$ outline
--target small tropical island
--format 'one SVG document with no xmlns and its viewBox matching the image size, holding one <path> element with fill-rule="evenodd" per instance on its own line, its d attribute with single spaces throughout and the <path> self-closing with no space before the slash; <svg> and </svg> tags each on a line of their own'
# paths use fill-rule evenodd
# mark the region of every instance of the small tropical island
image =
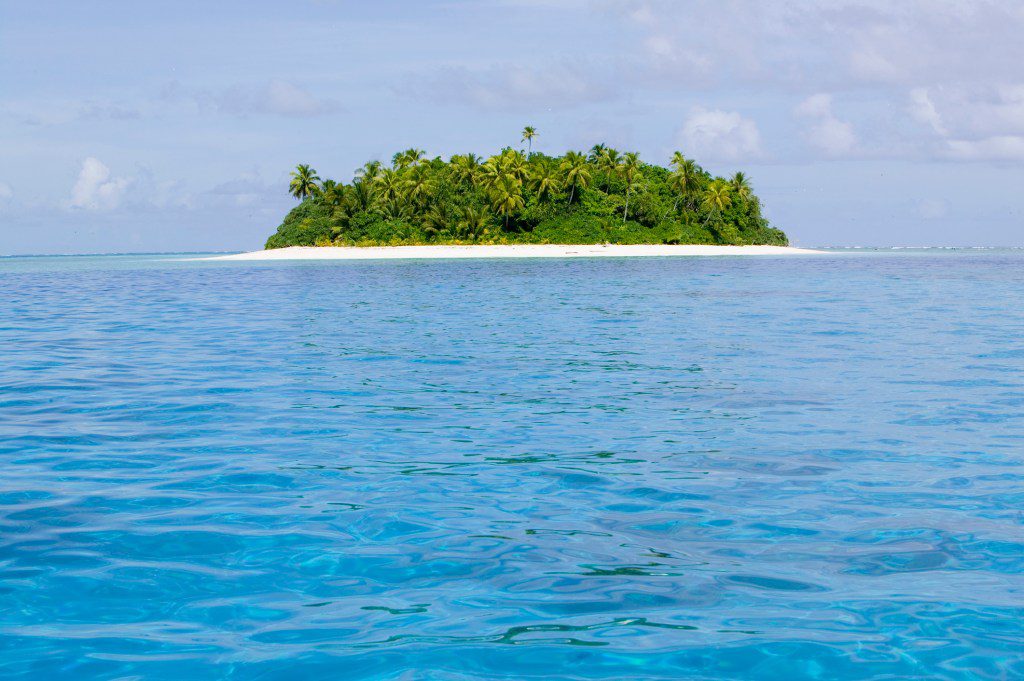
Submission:
<svg viewBox="0 0 1024 681">
<path fill-rule="evenodd" d="M 668 168 L 643 162 L 637 152 L 622 152 L 599 143 L 588 152 L 570 151 L 555 157 L 533 150 L 537 129 L 527 126 L 521 134 L 525 149 L 506 148 L 486 159 L 471 153 L 455 155 L 446 161 L 439 157 L 428 158 L 423 150 L 409 149 L 395 154 L 389 166 L 372 160 L 359 169 L 350 184 L 320 177 L 309 165 L 299 165 L 291 176 L 290 193 L 300 201 L 265 244 L 266 249 L 297 247 L 365 247 L 569 244 L 767 246 L 789 246 L 785 233 L 769 224 L 745 174 L 739 171 L 729 178 L 715 177 L 679 151 L 673 154 Z"/>
</svg>

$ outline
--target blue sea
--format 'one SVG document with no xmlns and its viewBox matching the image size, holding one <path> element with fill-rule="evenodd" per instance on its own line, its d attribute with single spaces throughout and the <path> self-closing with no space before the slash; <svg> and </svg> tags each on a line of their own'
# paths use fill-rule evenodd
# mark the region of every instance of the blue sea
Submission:
<svg viewBox="0 0 1024 681">
<path fill-rule="evenodd" d="M 318 262 L 197 262 L 166 256 L 0 258 L 0 677 L 7 679 L 1005 679 L 1024 677 L 1024 251 L 841 251 L 822 256 L 766 257 Z"/>
</svg>

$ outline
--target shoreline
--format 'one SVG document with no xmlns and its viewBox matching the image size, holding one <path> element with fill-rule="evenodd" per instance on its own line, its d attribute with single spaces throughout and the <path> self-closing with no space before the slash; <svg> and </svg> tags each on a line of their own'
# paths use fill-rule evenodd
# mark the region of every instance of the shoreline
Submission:
<svg viewBox="0 0 1024 681">
<path fill-rule="evenodd" d="M 530 258 L 617 257 L 669 257 L 774 255 L 779 256 L 823 254 L 825 251 L 778 246 L 684 245 L 651 244 L 647 245 L 595 244 L 585 245 L 531 244 L 510 245 L 446 245 L 359 247 L 305 247 L 299 246 L 201 258 L 195 260 L 263 261 L 276 260 L 368 260 L 393 259 Z"/>
</svg>

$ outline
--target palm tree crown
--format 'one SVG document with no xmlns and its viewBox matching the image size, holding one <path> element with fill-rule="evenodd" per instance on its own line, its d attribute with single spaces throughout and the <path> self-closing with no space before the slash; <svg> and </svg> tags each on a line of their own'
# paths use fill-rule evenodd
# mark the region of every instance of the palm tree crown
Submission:
<svg viewBox="0 0 1024 681">
<path fill-rule="evenodd" d="M 543 201 L 549 199 L 552 194 L 560 190 L 561 184 L 555 169 L 551 163 L 544 163 L 532 172 L 530 176 L 530 186 L 536 193 L 539 201 Z"/>
<path fill-rule="evenodd" d="M 705 208 L 711 212 L 719 212 L 732 205 L 732 197 L 730 193 L 730 186 L 726 183 L 722 181 L 715 181 L 707 189 L 704 196 L 703 204 Z"/>
<path fill-rule="evenodd" d="M 624 155 L 621 166 L 621 173 L 626 182 L 627 188 L 626 201 L 623 218 L 624 224 L 628 217 L 629 204 L 632 188 L 640 175 L 642 166 L 638 153 L 634 152 L 629 152 Z"/>
<path fill-rule="evenodd" d="M 736 172 L 730 180 L 730 184 L 733 191 L 738 197 L 745 200 L 749 198 L 752 192 L 749 180 L 743 172 Z"/>
<path fill-rule="evenodd" d="M 522 141 L 528 142 L 528 156 L 532 155 L 532 140 L 538 136 L 536 129 L 532 126 L 527 126 L 523 128 L 522 137 Z"/>
<path fill-rule="evenodd" d="M 584 153 L 576 151 L 570 151 L 565 154 L 560 167 L 563 173 L 566 184 L 570 185 L 571 189 L 569 203 L 572 203 L 576 195 L 577 188 L 586 188 L 589 184 L 591 179 L 591 175 L 586 155 Z"/>
<path fill-rule="evenodd" d="M 364 182 L 371 183 L 375 182 L 381 171 L 382 167 L 382 162 L 375 160 L 368 162 L 365 164 L 355 172 L 355 178 L 357 182 Z"/>
<path fill-rule="evenodd" d="M 392 158 L 393 167 L 397 169 L 403 169 L 420 163 L 423 159 L 425 155 L 424 151 L 419 149 L 411 148 L 404 151 L 396 153 Z"/>
<path fill-rule="evenodd" d="M 291 174 L 291 180 L 289 186 L 290 194 L 301 200 L 314 196 L 318 190 L 318 183 L 320 179 L 316 172 L 309 165 L 303 164 L 299 164 Z"/>
</svg>

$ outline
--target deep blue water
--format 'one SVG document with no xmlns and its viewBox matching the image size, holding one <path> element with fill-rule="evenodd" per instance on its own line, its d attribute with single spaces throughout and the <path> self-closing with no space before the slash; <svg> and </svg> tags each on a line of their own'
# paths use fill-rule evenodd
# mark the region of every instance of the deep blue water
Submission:
<svg viewBox="0 0 1024 681">
<path fill-rule="evenodd" d="M 810 257 L 295 263 L 176 262 L 160 256 L 0 259 L 0 677 L 7 679 L 603 678 L 854 679 L 881 678 L 1010 679 L 1024 675 L 1024 253 L 996 252 L 860 253 Z"/>
</svg>

